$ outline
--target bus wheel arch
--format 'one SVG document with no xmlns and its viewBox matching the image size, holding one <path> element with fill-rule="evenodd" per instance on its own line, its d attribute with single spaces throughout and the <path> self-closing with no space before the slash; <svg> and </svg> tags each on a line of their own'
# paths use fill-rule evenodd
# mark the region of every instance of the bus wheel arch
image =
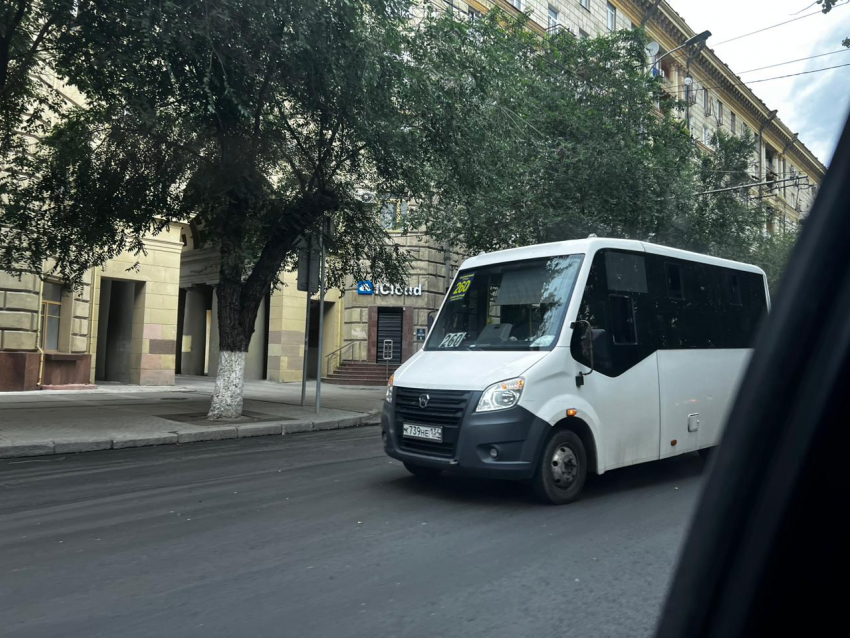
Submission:
<svg viewBox="0 0 850 638">
<path fill-rule="evenodd" d="M 591 474 L 598 474 L 598 453 L 595 438 L 589 425 L 582 419 L 578 417 L 568 417 L 563 419 L 554 425 L 550 437 L 554 435 L 554 432 L 566 429 L 574 432 L 580 439 L 585 449 L 587 457 L 587 471 Z"/>
</svg>

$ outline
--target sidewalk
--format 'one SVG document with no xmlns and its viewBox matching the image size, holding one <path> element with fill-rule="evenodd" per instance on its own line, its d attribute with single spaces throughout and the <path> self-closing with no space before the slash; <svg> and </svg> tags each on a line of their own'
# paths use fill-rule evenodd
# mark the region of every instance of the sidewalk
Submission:
<svg viewBox="0 0 850 638">
<path fill-rule="evenodd" d="M 92 390 L 66 391 L 48 390 L 17 393 L 0 393 L 0 458 L 32 456 L 249 437 L 351 427 L 378 422 L 384 388 L 322 384 L 322 411 L 317 415 L 313 406 L 315 383 L 308 383 L 306 406 L 300 407 L 300 383 L 281 384 L 267 381 L 246 381 L 243 418 L 237 420 L 211 422 L 205 419 L 214 385 L 214 378 L 177 376 L 177 385 L 165 387 L 107 386 Z"/>
</svg>

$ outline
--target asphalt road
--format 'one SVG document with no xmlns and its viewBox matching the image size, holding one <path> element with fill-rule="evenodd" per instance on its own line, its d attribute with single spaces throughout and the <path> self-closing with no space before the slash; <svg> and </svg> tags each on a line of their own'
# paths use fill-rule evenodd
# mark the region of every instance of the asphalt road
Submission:
<svg viewBox="0 0 850 638">
<path fill-rule="evenodd" d="M 4 636 L 158 636 L 428 637 L 650 636 L 698 493 L 703 465 L 696 455 L 615 471 L 591 480 L 582 501 L 562 508 L 537 504 L 522 484 L 445 477 L 424 484 L 382 454 L 378 427 L 351 430 L 62 456 L 0 461 L 0 633 Z"/>
</svg>

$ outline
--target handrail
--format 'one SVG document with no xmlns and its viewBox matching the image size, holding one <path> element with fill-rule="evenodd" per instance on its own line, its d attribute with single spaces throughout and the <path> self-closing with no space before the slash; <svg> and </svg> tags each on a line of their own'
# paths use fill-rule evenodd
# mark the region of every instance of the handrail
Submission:
<svg viewBox="0 0 850 638">
<path fill-rule="evenodd" d="M 342 356 L 341 352 L 346 348 L 351 347 L 357 342 L 351 341 L 344 344 L 327 355 L 325 355 L 325 370 L 326 374 L 330 374 L 331 370 L 330 369 L 331 357 L 339 353 L 340 364 L 342 360 Z"/>
</svg>

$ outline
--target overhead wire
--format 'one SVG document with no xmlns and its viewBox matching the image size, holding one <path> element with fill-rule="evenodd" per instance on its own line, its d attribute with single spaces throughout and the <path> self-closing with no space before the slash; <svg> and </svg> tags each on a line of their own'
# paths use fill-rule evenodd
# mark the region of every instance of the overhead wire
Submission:
<svg viewBox="0 0 850 638">
<path fill-rule="evenodd" d="M 799 76 L 817 73 L 850 66 L 850 62 L 843 64 L 817 69 L 805 71 L 767 78 L 737 82 L 733 82 L 728 84 L 710 85 L 701 85 L 698 90 L 709 89 L 725 88 L 729 86 L 746 86 L 753 84 Z M 683 93 L 687 91 L 689 87 L 683 87 L 678 89 L 674 89 L 670 92 Z"/>
<path fill-rule="evenodd" d="M 764 70 L 808 60 L 842 53 L 850 52 L 850 48 L 843 48 L 843 49 L 815 55 L 770 65 L 747 70 L 738 73 L 738 75 Z"/>
<path fill-rule="evenodd" d="M 782 22 L 747 33 L 714 44 L 712 48 L 713 48 L 748 37 L 791 23 L 819 14 L 823 15 L 821 9 L 813 12 L 798 16 Z M 835 8 L 847 5 L 850 1 L 850 0 L 845 0 L 845 2 L 834 5 Z"/>
</svg>

